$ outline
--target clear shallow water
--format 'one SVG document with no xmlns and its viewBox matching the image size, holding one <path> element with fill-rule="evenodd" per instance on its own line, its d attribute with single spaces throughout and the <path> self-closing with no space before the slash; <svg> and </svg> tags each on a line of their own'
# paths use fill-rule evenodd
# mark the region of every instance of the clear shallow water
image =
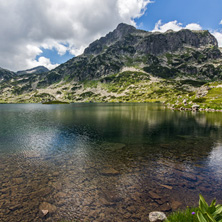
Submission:
<svg viewBox="0 0 222 222">
<path fill-rule="evenodd" d="M 7 105 L 1 104 L 0 110 L 0 221 L 56 221 L 76 219 L 80 221 L 148 221 L 149 211 L 158 210 L 169 212 L 178 208 L 184 208 L 188 205 L 196 205 L 198 201 L 198 194 L 202 193 L 208 201 L 215 197 L 222 204 L 222 113 L 196 113 L 167 110 L 156 104 L 81 104 L 63 105 L 19 104 Z M 50 211 L 46 218 L 41 213 L 41 209 L 46 204 Z"/>
</svg>

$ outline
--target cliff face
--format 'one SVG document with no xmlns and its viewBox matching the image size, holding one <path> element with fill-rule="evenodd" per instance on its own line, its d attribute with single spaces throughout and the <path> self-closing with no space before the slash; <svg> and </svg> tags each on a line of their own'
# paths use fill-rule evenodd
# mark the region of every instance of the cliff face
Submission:
<svg viewBox="0 0 222 222">
<path fill-rule="evenodd" d="M 114 31 L 110 33 L 98 40 L 90 44 L 88 48 L 85 48 L 84 55 L 97 55 L 100 53 L 102 53 L 105 48 L 113 46 L 123 52 L 123 48 L 120 46 L 132 47 L 134 52 L 138 54 L 146 54 L 159 55 L 168 52 L 174 52 L 182 49 L 186 46 L 197 48 L 201 47 L 205 47 L 209 45 L 213 46 L 218 47 L 217 39 L 207 31 L 192 31 L 184 29 L 178 32 L 169 31 L 165 33 L 154 32 L 147 32 L 140 30 L 138 30 L 132 26 L 124 24 L 120 24 Z"/>
<path fill-rule="evenodd" d="M 211 35 L 208 31 L 200 31 L 196 32 L 188 30 L 182 30 L 178 32 L 168 32 L 163 34 L 161 33 L 151 33 L 153 34 L 147 33 L 147 34 L 135 47 L 137 52 L 142 53 L 148 53 L 154 55 L 160 55 L 164 53 L 171 53 L 179 50 L 183 50 L 186 47 L 198 48 L 202 47 L 206 47 L 210 45 L 213 46 L 218 47 L 217 41 L 216 41 L 215 37 Z"/>
<path fill-rule="evenodd" d="M 118 41 L 123 40 L 125 37 L 126 36 L 132 33 L 133 33 L 137 32 L 136 28 L 132 26 L 121 23 L 117 27 L 114 31 L 109 33 L 104 37 L 100 38 L 100 39 L 95 41 L 88 46 L 84 51 L 84 55 L 96 55 L 100 53 L 104 50 L 105 47 L 109 47 L 110 46 L 114 43 Z"/>
</svg>

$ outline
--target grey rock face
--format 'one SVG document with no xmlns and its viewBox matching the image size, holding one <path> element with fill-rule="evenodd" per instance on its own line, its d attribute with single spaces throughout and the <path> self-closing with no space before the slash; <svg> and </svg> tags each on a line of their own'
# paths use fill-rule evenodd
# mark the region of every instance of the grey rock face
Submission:
<svg viewBox="0 0 222 222">
<path fill-rule="evenodd" d="M 0 82 L 6 81 L 15 76 L 15 73 L 11 71 L 1 68 L 0 69 Z"/>
<path fill-rule="evenodd" d="M 196 32 L 189 30 L 185 29 L 177 32 L 158 33 L 148 34 L 148 35 L 144 37 L 142 41 L 136 45 L 136 51 L 139 52 L 144 53 L 148 53 L 154 55 L 159 55 L 168 52 L 174 52 L 178 50 L 181 50 L 186 45 L 191 47 L 198 48 L 202 46 L 210 45 L 218 47 L 218 44 L 215 38 L 215 37 L 210 34 L 209 31 L 200 31 Z"/>
<path fill-rule="evenodd" d="M 146 32 L 141 30 L 137 30 L 135 27 L 121 23 L 117 27 L 114 31 L 101 38 L 90 44 L 88 48 L 85 48 L 84 55 L 95 55 L 101 53 L 105 46 L 107 47 L 119 41 L 121 43 L 116 45 L 125 45 L 126 42 L 128 47 L 129 46 L 133 47 L 137 53 L 148 53 L 154 55 L 159 55 L 168 52 L 173 52 L 183 48 L 185 44 L 186 45 L 197 48 L 208 45 L 218 46 L 218 44 L 214 36 L 213 36 L 207 31 L 193 31 L 184 29 L 178 32 L 172 32 L 174 31 L 163 33 L 158 33 Z"/>
<path fill-rule="evenodd" d="M 138 30 L 132 26 L 124 24 L 120 24 L 114 31 L 99 39 L 90 44 L 85 50 L 83 55 L 74 58 L 58 67 L 54 71 L 62 77 L 68 75 L 73 79 L 77 80 L 92 79 L 96 79 L 102 76 L 117 73 L 125 66 L 134 65 L 136 60 L 140 64 L 152 66 L 146 71 L 156 73 L 156 69 L 159 65 L 164 78 L 166 72 L 168 77 L 172 77 L 181 73 L 185 73 L 191 75 L 195 75 L 199 73 L 199 69 L 188 64 L 195 62 L 202 63 L 207 61 L 210 59 L 217 59 L 221 57 L 221 53 L 218 47 L 218 43 L 214 36 L 207 31 L 191 31 L 186 29 L 176 32 L 170 31 L 163 33 L 155 32 L 155 33 Z M 172 64 L 163 65 L 159 58 L 167 54 L 178 53 L 188 55 L 184 50 L 193 49 L 189 56 L 185 56 L 172 61 Z M 214 75 L 217 70 L 207 67 L 207 72 L 204 68 L 205 75 L 210 75 L 209 78 Z"/>
<path fill-rule="evenodd" d="M 90 46 L 86 48 L 84 52 L 84 55 L 90 55 L 94 54 L 95 55 L 101 53 L 104 48 L 104 46 L 109 46 L 114 43 L 118 41 L 123 39 L 125 36 L 137 31 L 135 27 L 122 23 L 117 26 L 117 27 L 114 31 L 109 33 L 104 37 L 100 38 L 100 39 L 95 41 L 89 45 Z"/>
</svg>

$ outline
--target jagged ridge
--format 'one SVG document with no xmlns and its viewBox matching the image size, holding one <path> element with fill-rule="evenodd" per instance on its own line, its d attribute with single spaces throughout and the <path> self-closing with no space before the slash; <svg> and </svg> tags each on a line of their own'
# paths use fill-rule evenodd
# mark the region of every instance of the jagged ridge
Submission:
<svg viewBox="0 0 222 222">
<path fill-rule="evenodd" d="M 48 82 L 46 78 L 45 84 L 50 84 L 54 75 L 54 80 L 57 81 L 68 75 L 70 79 L 74 79 L 77 81 L 88 79 L 95 79 L 105 75 L 108 75 L 117 73 L 125 66 L 132 66 L 136 65 L 143 66 L 152 66 L 148 71 L 153 70 L 153 66 L 157 67 L 161 66 L 169 68 L 175 68 L 175 64 L 171 65 L 165 63 L 164 59 L 160 58 L 162 56 L 168 53 L 172 54 L 177 52 L 186 56 L 188 54 L 187 50 L 193 51 L 189 56 L 198 63 L 201 56 L 205 58 L 205 62 L 211 59 L 216 59 L 221 58 L 221 53 L 218 47 L 217 39 L 207 31 L 198 31 L 182 30 L 177 32 L 155 33 L 138 30 L 131 26 L 124 24 L 120 24 L 114 31 L 90 44 L 84 51 L 83 55 L 76 57 L 61 65 L 49 73 L 50 77 Z M 186 70 L 190 74 L 197 74 L 200 70 L 194 70 L 190 71 L 191 68 L 187 68 L 181 67 L 182 73 L 186 74 Z M 179 63 L 184 63 L 183 57 Z M 184 61 L 187 63 L 190 61 Z"/>
</svg>

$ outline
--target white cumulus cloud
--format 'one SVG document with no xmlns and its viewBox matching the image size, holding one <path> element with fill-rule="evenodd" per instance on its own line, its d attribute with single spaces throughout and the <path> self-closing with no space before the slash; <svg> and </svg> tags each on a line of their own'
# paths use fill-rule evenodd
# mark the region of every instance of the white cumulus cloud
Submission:
<svg viewBox="0 0 222 222">
<path fill-rule="evenodd" d="M 155 25 L 155 27 L 153 31 L 153 32 L 157 31 L 162 32 L 166 32 L 168 30 L 178 31 L 182 29 L 182 23 L 178 23 L 175 19 L 175 21 L 171 21 L 167 23 L 163 24 L 162 25 L 162 21 L 160 19 Z"/>
<path fill-rule="evenodd" d="M 222 25 L 222 19 L 219 24 Z"/>
<path fill-rule="evenodd" d="M 165 32 L 169 30 L 178 31 L 182 29 L 198 30 L 202 30 L 202 28 L 199 24 L 195 23 L 191 23 L 185 26 L 183 26 L 183 24 L 178 22 L 177 20 L 168 22 L 168 23 L 163 24 L 161 20 L 160 20 L 155 24 L 155 28 L 151 31 L 153 32 L 157 32 L 155 31 L 161 32 Z M 211 31 L 211 34 L 214 35 L 218 42 L 219 47 L 222 47 L 222 33 L 215 31 Z"/>
<path fill-rule="evenodd" d="M 81 54 L 87 45 L 116 27 L 119 23 L 124 22 L 130 24 L 135 25 L 134 18 L 138 18 L 145 12 L 147 4 L 152 2 L 148 0 L 79 0 L 81 1 L 73 0 L 11 0 L 0 0 L 0 27 L 1 31 L 0 40 L 0 49 L 1 53 L 0 62 L 0 67 L 6 68 L 14 71 L 24 69 L 31 68 L 35 65 L 46 65 L 49 69 L 57 65 L 52 65 L 50 59 L 41 57 L 36 61 L 36 56 L 41 54 L 43 49 L 55 49 L 59 55 L 64 55 L 67 51 L 75 55 Z"/>
<path fill-rule="evenodd" d="M 214 35 L 218 42 L 219 47 L 222 47 L 222 33 L 218 32 L 213 32 L 212 34 Z"/>
<path fill-rule="evenodd" d="M 187 25 L 186 24 L 185 29 L 196 30 L 202 30 L 202 28 L 199 24 L 195 23 L 191 23 Z"/>
<path fill-rule="evenodd" d="M 51 70 L 52 69 L 56 68 L 59 64 L 51 64 L 51 63 L 50 59 L 42 56 L 40 57 L 36 60 L 33 60 L 27 59 L 26 62 L 29 68 L 30 67 L 44 66 Z"/>
<path fill-rule="evenodd" d="M 141 16 L 142 16 L 146 9 L 146 5 L 152 1 L 148 0 L 136 0 L 138 1 L 132 0 L 119 0 L 117 1 L 118 9 L 119 13 L 123 20 L 127 21 L 131 21 L 132 22 L 130 23 L 135 25 L 135 22 L 131 19 L 133 18 L 137 18 Z"/>
<path fill-rule="evenodd" d="M 185 26 L 183 26 L 183 24 L 177 21 L 178 20 L 167 22 L 169 23 L 162 24 L 162 22 L 160 19 L 155 25 L 155 27 L 153 31 L 154 32 L 156 31 L 161 32 L 165 32 L 169 30 L 178 31 L 182 29 L 199 30 L 203 29 L 202 28 L 199 24 L 195 23 L 191 23 Z"/>
</svg>

